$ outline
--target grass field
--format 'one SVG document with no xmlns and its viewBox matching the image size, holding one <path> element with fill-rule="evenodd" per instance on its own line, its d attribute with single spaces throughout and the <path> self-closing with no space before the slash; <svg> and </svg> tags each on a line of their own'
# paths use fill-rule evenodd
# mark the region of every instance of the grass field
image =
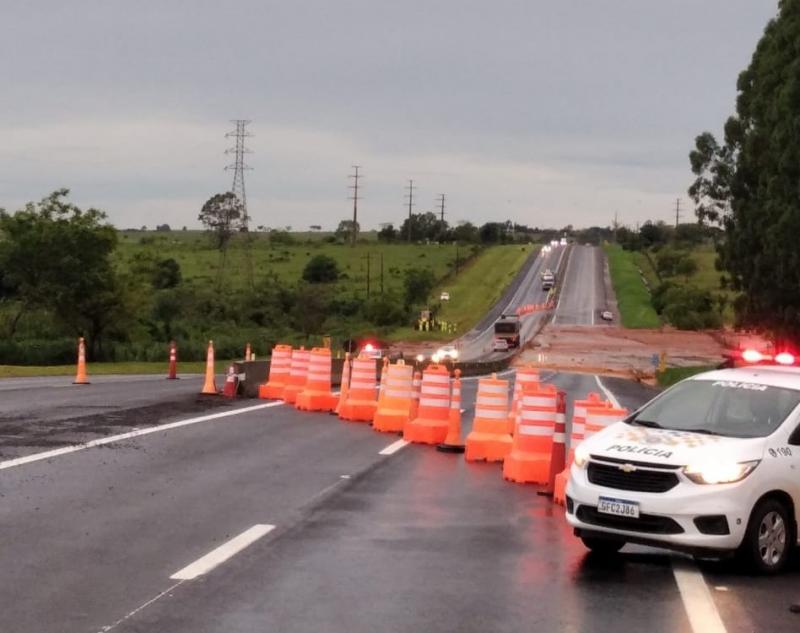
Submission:
<svg viewBox="0 0 800 633">
<path fill-rule="evenodd" d="M 633 252 L 624 251 L 619 245 L 608 244 L 604 247 L 608 258 L 611 277 L 617 300 L 623 326 L 629 328 L 656 328 L 660 326 L 660 320 L 651 303 L 649 294 L 640 278 Z"/>
<path fill-rule="evenodd" d="M 657 372 L 656 376 L 659 386 L 668 387 L 684 379 L 703 372 L 715 369 L 715 366 L 694 366 L 690 367 L 675 367 L 667 368 L 662 372 Z"/>
<path fill-rule="evenodd" d="M 432 301 L 438 302 L 441 291 L 448 291 L 451 300 L 441 303 L 440 319 L 457 324 L 457 333 L 462 334 L 467 331 L 480 320 L 493 304 L 497 301 L 535 247 L 530 245 L 503 245 L 487 249 L 465 267 L 457 277 L 448 280 L 435 289 Z M 417 332 L 409 328 L 402 328 L 392 335 L 393 340 L 452 340 L 453 335 L 434 333 Z"/>
<path fill-rule="evenodd" d="M 162 374 L 166 377 L 168 370 L 168 362 L 118 362 L 116 363 L 89 363 L 88 370 L 90 380 L 92 375 L 109 375 Z M 46 376 L 70 376 L 75 374 L 76 369 L 75 365 L 33 366 L 0 365 L 0 378 Z M 178 362 L 178 372 L 182 374 L 192 373 L 201 374 L 205 372 L 206 362 Z M 215 370 L 217 374 L 222 374 L 227 371 L 230 361 L 220 360 L 215 363 Z"/>
<path fill-rule="evenodd" d="M 341 290 L 366 290 L 368 268 L 370 292 L 380 291 L 382 267 L 384 290 L 402 290 L 405 270 L 411 268 L 430 268 L 438 280 L 442 279 L 454 267 L 457 256 L 463 262 L 471 253 L 470 249 L 449 244 L 388 244 L 376 242 L 359 243 L 354 247 L 342 244 L 330 244 L 318 239 L 308 243 L 298 243 L 290 245 L 270 244 L 264 235 L 255 235 L 251 250 L 255 283 L 272 273 L 289 284 L 300 281 L 305 264 L 315 255 L 324 254 L 336 260 L 342 275 L 338 285 Z M 207 237 L 202 232 L 182 231 L 160 233 L 127 232 L 121 241 L 117 256 L 124 268 L 136 254 L 149 254 L 160 259 L 170 257 L 179 263 L 184 280 L 201 284 L 216 283 L 220 261 L 219 252 L 211 246 Z M 228 252 L 225 276 L 226 283 L 233 287 L 244 287 L 247 281 L 247 257 L 241 241 L 237 239 Z"/>
</svg>

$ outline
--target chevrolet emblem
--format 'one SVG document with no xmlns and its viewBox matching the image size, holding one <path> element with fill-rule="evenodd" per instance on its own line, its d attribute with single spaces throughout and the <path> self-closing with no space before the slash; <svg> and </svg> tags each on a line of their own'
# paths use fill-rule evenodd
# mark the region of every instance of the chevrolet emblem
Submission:
<svg viewBox="0 0 800 633">
<path fill-rule="evenodd" d="M 620 470 L 626 473 L 631 473 L 636 471 L 637 469 L 635 466 L 629 463 L 626 463 L 619 466 L 619 470 Z"/>
</svg>

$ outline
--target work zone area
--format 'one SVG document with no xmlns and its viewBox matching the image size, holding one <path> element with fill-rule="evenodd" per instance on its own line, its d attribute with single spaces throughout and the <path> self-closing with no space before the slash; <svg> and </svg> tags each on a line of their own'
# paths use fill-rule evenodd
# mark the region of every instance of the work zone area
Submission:
<svg viewBox="0 0 800 633">
<path fill-rule="evenodd" d="M 226 405 L 217 413 L 140 429 L 125 439 L 109 437 L 101 445 L 53 454 L 4 470 L 7 497 L 15 497 L 2 514 L 11 547 L 2 555 L 19 562 L 0 589 L 18 597 L 10 609 L 11 632 L 36 630 L 305 631 L 426 631 L 636 630 L 646 618 L 653 631 L 763 630 L 745 627 L 767 621 L 773 631 L 790 630 L 787 609 L 765 613 L 765 595 L 789 600 L 795 575 L 753 582 L 723 567 L 683 570 L 680 556 L 632 545 L 615 562 L 591 555 L 573 535 L 561 505 L 565 472 L 575 444 L 644 402 L 650 393 L 588 375 L 558 374 L 526 366 L 488 376 L 464 377 L 436 363 L 422 367 L 358 356 L 344 360 L 341 390 L 332 390 L 330 350 L 273 349 L 271 369 L 258 400 L 203 396 Z M 685 577 L 711 595 L 711 605 L 726 629 L 698 629 L 691 619 L 710 610 L 681 591 Z M 204 381 L 183 377 L 162 387 L 202 391 Z M 108 387 L 99 380 L 88 387 L 68 387 L 62 392 L 87 397 Z M 69 568 L 81 568 L 82 583 L 64 583 Z M 58 567 L 52 577 L 40 573 L 48 564 Z M 56 608 L 68 618 L 47 619 Z"/>
</svg>

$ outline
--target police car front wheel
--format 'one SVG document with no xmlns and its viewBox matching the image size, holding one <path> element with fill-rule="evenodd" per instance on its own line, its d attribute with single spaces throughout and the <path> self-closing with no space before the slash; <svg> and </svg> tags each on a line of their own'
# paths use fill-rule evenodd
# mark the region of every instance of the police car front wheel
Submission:
<svg viewBox="0 0 800 633">
<path fill-rule="evenodd" d="M 739 552 L 749 566 L 758 572 L 765 574 L 772 574 L 780 572 L 785 566 L 789 558 L 794 540 L 794 530 L 789 513 L 785 505 L 775 498 L 768 498 L 757 504 L 751 515 L 742 545 Z"/>
</svg>

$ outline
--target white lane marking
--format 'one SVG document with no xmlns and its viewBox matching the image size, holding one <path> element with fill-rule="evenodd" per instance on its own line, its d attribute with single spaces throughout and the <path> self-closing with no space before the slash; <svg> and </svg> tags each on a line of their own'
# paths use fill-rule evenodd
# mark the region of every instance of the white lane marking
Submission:
<svg viewBox="0 0 800 633">
<path fill-rule="evenodd" d="M 551 323 L 556 325 L 556 322 L 562 299 L 564 295 L 563 289 L 568 279 L 569 270 L 573 260 L 572 256 L 568 261 L 566 269 L 564 272 L 564 277 L 561 283 L 562 288 L 559 292 L 559 298 L 553 316 Z M 559 266 L 560 264 L 560 258 L 559 260 Z M 558 271 L 558 265 L 557 268 Z"/>
<path fill-rule="evenodd" d="M 60 456 L 129 439 L 191 425 L 212 420 L 220 419 L 282 405 L 282 401 L 268 403 L 177 421 L 143 429 L 139 429 L 125 433 L 93 440 L 88 442 L 37 453 L 0 462 L 0 470 L 49 459 Z"/>
<path fill-rule="evenodd" d="M 379 455 L 391 455 L 395 453 L 403 448 L 409 444 L 409 442 L 403 439 L 401 439 L 389 445 L 379 452 Z"/>
<path fill-rule="evenodd" d="M 595 375 L 595 379 L 598 385 L 601 390 L 612 404 L 616 408 L 621 408 L 620 404 L 618 400 L 615 396 L 602 382 L 599 376 Z"/>
<path fill-rule="evenodd" d="M 190 564 L 169 577 L 174 580 L 193 580 L 202 575 L 206 574 L 273 530 L 277 526 L 268 524 L 257 524 Z"/>
<path fill-rule="evenodd" d="M 461 378 L 461 382 L 467 381 L 471 381 L 478 380 L 482 378 L 490 377 L 492 374 L 487 374 L 483 375 L 471 376 Z M 501 372 L 496 372 L 496 376 L 499 377 L 511 374 L 515 372 L 515 369 L 509 369 Z"/>
<path fill-rule="evenodd" d="M 181 580 L 138 607 L 110 625 L 105 626 L 97 633 L 107 633 L 149 606 L 157 601 L 164 596 L 170 593 L 184 583 L 185 581 Z"/>
<path fill-rule="evenodd" d="M 592 291 L 591 295 L 592 299 L 591 322 L 591 325 L 595 325 L 597 303 L 596 305 L 596 281 L 597 271 L 596 266 L 597 258 L 593 255 L 596 255 L 592 251 L 592 259 L 593 263 L 592 268 Z M 595 247 L 591 247 L 592 249 Z"/>
<path fill-rule="evenodd" d="M 716 607 L 712 596 L 699 569 L 690 561 L 683 559 L 675 559 L 673 563 L 673 572 L 692 630 L 696 633 L 728 633 Z"/>
</svg>

